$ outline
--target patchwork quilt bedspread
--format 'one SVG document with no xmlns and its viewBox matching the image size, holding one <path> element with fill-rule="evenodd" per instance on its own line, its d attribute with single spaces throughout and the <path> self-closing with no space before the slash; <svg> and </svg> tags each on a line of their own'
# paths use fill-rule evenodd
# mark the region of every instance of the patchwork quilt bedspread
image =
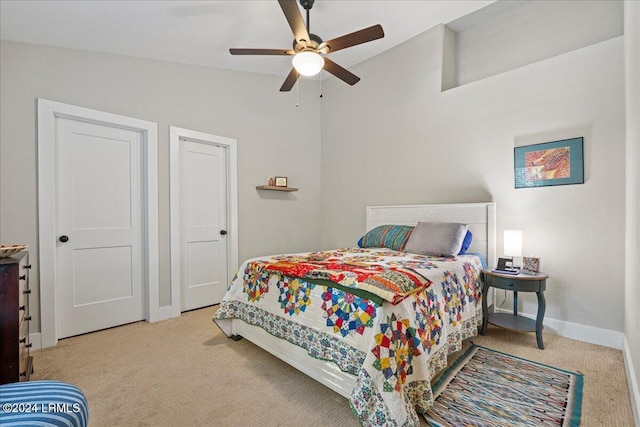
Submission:
<svg viewBox="0 0 640 427">
<path fill-rule="evenodd" d="M 350 405 L 362 425 L 419 426 L 418 414 L 426 411 L 433 403 L 430 381 L 446 365 L 448 354 L 459 350 L 464 339 L 476 335 L 482 319 L 480 272 L 482 268 L 481 256 L 464 255 L 453 258 L 423 256 L 375 248 L 352 248 L 312 253 L 255 258 L 245 262 L 232 282 L 213 320 L 229 335 L 230 321 L 235 318 L 264 329 L 272 335 L 304 348 L 311 357 L 336 363 L 341 370 L 357 377 L 356 385 L 351 394 Z"/>
</svg>

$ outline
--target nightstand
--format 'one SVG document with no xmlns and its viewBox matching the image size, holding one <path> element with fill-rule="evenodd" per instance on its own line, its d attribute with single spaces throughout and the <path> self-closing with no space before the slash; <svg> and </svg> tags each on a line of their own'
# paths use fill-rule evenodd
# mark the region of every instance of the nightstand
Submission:
<svg viewBox="0 0 640 427">
<path fill-rule="evenodd" d="M 544 349 L 542 336 L 543 322 L 546 306 L 544 295 L 546 284 L 547 275 L 542 273 L 530 274 L 521 273 L 517 275 L 504 274 L 495 272 L 489 269 L 482 270 L 483 288 L 482 295 L 483 321 L 481 335 L 486 335 L 488 323 L 505 328 L 529 332 L 536 331 L 537 344 L 539 349 Z M 513 291 L 513 297 L 514 307 L 513 314 L 507 313 L 495 313 L 489 314 L 487 306 L 487 298 L 489 287 Z M 518 316 L 518 292 L 536 292 L 538 301 L 538 308 L 536 320 Z"/>
</svg>

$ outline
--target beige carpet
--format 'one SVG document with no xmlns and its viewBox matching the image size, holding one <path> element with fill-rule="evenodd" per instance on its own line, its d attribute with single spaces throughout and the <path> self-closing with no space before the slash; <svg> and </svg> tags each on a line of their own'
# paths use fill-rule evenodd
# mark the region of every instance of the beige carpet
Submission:
<svg viewBox="0 0 640 427">
<path fill-rule="evenodd" d="M 35 372 L 31 379 L 55 379 L 69 382 L 80 387 L 86 395 L 89 403 L 91 426 L 267 426 L 358 426 L 345 399 L 245 340 L 236 342 L 225 337 L 211 320 L 216 308 L 211 307 L 183 314 L 180 318 L 152 324 L 142 322 L 62 340 L 56 347 L 33 352 Z M 544 334 L 546 350 L 537 350 L 533 334 L 518 333 L 491 327 L 487 336 L 471 339 L 477 344 L 561 368 L 585 374 L 582 426 L 633 426 L 633 422 L 621 351 Z"/>
</svg>

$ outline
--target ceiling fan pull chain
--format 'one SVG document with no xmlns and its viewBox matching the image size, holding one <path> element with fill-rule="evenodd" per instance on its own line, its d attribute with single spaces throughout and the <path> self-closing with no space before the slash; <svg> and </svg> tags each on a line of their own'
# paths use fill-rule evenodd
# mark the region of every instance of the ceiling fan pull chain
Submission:
<svg viewBox="0 0 640 427">
<path fill-rule="evenodd" d="M 298 109 L 299 105 L 299 92 L 300 80 L 302 79 L 298 79 L 296 85 L 296 106 Z"/>
</svg>

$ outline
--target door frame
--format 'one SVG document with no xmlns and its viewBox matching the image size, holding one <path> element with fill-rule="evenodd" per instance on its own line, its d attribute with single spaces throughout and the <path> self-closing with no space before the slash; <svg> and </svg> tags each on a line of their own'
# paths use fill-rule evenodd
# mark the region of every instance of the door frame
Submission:
<svg viewBox="0 0 640 427">
<path fill-rule="evenodd" d="M 40 293 L 42 347 L 56 346 L 58 339 L 57 330 L 56 281 L 55 265 L 56 261 L 56 190 L 56 118 L 65 118 L 137 131 L 142 134 L 142 147 L 143 159 L 141 172 L 143 203 L 142 214 L 144 235 L 142 240 L 143 258 L 143 298 L 145 298 L 145 320 L 151 323 L 169 317 L 162 313 L 159 303 L 158 219 L 157 127 L 156 123 L 58 102 L 38 98 L 38 205 Z"/>
<path fill-rule="evenodd" d="M 169 157 L 170 167 L 170 224 L 171 236 L 170 241 L 171 263 L 171 303 L 173 318 L 181 315 L 181 292 L 182 282 L 180 238 L 180 139 L 199 143 L 217 146 L 225 149 L 227 188 L 227 239 L 227 284 L 230 282 L 238 267 L 238 225 L 237 192 L 237 141 L 234 139 L 186 129 L 170 125 Z"/>
</svg>

